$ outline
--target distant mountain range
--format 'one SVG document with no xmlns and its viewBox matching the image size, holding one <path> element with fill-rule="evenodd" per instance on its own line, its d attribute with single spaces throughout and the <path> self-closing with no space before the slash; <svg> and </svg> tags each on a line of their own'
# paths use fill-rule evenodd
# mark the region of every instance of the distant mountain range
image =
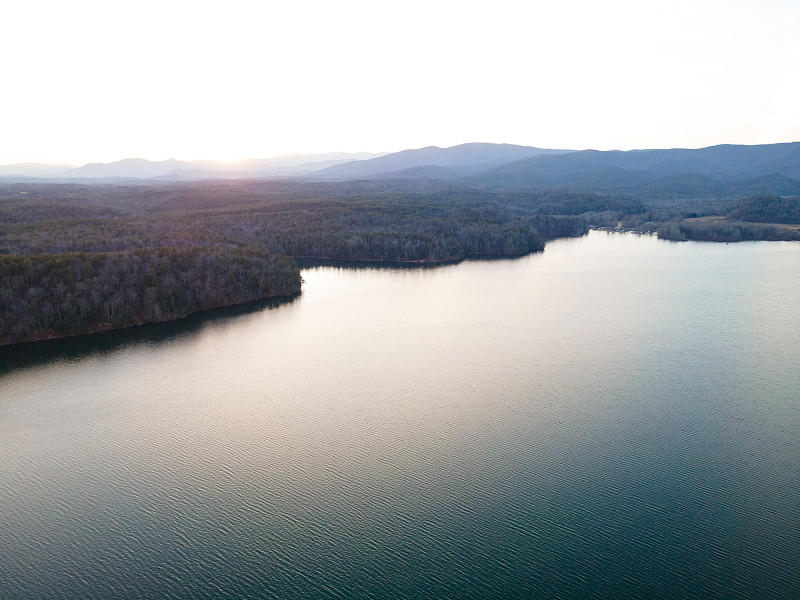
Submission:
<svg viewBox="0 0 800 600">
<path fill-rule="evenodd" d="M 447 148 L 429 147 L 381 155 L 365 153 L 335 153 L 312 155 L 289 155 L 267 159 L 255 159 L 232 163 L 172 160 L 156 162 L 140 159 L 128 159 L 111 163 L 92 163 L 80 167 L 29 164 L 0 166 L 0 177 L 7 181 L 34 177 L 70 181 L 141 179 L 161 181 L 185 181 L 228 178 L 296 178 L 315 181 L 390 180 L 440 181 L 469 187 L 496 190 L 563 189 L 654 197 L 695 198 L 759 194 L 800 195 L 800 142 L 762 145 L 721 145 L 698 149 L 639 150 L 626 151 L 556 150 L 506 144 L 472 143 Z"/>
<path fill-rule="evenodd" d="M 545 155 L 557 155 L 573 152 L 569 150 L 552 150 L 507 144 L 469 143 L 449 148 L 430 147 L 402 151 L 367 160 L 342 164 L 323 169 L 315 173 L 315 178 L 326 178 L 334 180 L 376 178 L 384 179 L 395 175 L 402 178 L 437 175 L 447 177 L 473 175 L 501 165 L 528 158 Z"/>
<path fill-rule="evenodd" d="M 464 186 L 495 190 L 565 189 L 578 191 L 675 198 L 731 197 L 758 194 L 800 195 L 800 142 L 763 145 L 722 145 L 699 149 L 637 150 L 629 151 L 570 151 L 492 144 L 470 144 L 444 149 L 434 147 L 400 152 L 368 160 L 338 165 L 312 173 L 313 179 L 346 180 L 426 179 L 454 182 Z"/>
<path fill-rule="evenodd" d="M 90 163 L 79 167 L 74 165 L 23 163 L 11 165 L 0 165 L 0 177 L 17 179 L 32 178 L 43 178 L 63 180 L 122 179 L 148 179 L 187 180 L 250 177 L 284 177 L 310 173 L 339 164 L 380 157 L 378 153 L 352 153 L 335 152 L 331 153 L 303 155 L 293 154 L 264 159 L 250 159 L 228 163 L 207 160 L 181 161 L 176 160 L 152 161 L 140 158 L 133 158 L 107 163 Z"/>
<path fill-rule="evenodd" d="M 626 151 L 572 151 L 489 144 L 469 144 L 446 149 L 428 148 L 409 150 L 355 163 L 345 163 L 315 172 L 313 179 L 346 180 L 426 179 L 457 183 L 463 186 L 501 191 L 522 191 L 536 189 L 556 189 L 667 198 L 733 197 L 758 194 L 800 195 L 800 143 L 760 145 L 722 145 L 699 149 L 640 150 Z"/>
<path fill-rule="evenodd" d="M 22 163 L 7 165 L 0 165 L 0 178 L 9 177 L 22 177 L 45 178 L 54 177 L 77 167 L 73 165 L 61 164 Z"/>
</svg>

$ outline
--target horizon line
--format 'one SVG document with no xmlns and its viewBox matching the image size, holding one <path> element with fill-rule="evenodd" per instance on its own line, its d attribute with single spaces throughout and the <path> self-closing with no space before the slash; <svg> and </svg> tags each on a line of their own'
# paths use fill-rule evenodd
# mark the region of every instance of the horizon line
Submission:
<svg viewBox="0 0 800 600">
<path fill-rule="evenodd" d="M 35 165 L 72 168 L 79 168 L 91 165 L 108 165 L 125 161 L 142 161 L 150 163 L 162 163 L 171 161 L 184 163 L 205 162 L 234 165 L 238 163 L 255 160 L 268 160 L 292 157 L 316 157 L 334 154 L 371 154 L 377 157 L 401 152 L 434 148 L 446 150 L 463 146 L 481 144 L 503 146 L 514 146 L 558 151 L 579 152 L 593 151 L 600 152 L 627 152 L 669 150 L 697 150 L 725 146 L 769 146 L 786 145 L 800 143 L 800 140 L 778 142 L 756 143 L 743 143 L 727 142 L 702 146 L 641 147 L 625 149 L 618 148 L 600 149 L 592 147 L 580 148 L 560 148 L 501 142 L 468 142 L 447 146 L 430 145 L 405 148 L 393 151 L 377 151 L 361 150 L 357 151 L 335 150 L 320 152 L 290 152 L 274 154 L 266 156 L 251 156 L 234 159 L 220 159 L 199 157 L 187 159 L 171 157 L 163 159 L 146 158 L 142 156 L 127 156 L 117 159 L 105 161 L 99 161 L 91 160 L 83 163 L 24 160 L 6 163 L 0 163 L 0 167 L 7 167 L 27 165 Z"/>
</svg>

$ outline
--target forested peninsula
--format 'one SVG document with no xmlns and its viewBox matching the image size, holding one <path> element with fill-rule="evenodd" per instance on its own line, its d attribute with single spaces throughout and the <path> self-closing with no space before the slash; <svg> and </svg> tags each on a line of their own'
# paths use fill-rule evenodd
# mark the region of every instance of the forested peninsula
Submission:
<svg viewBox="0 0 800 600">
<path fill-rule="evenodd" d="M 0 183 L 0 344 L 39 340 L 177 319 L 204 309 L 299 294 L 302 281 L 296 259 L 319 259 L 427 264 L 461 261 L 466 258 L 518 256 L 543 250 L 548 240 L 585 234 L 592 226 L 655 233 L 663 239 L 731 241 L 776 239 L 798 240 L 799 200 L 776 196 L 691 200 L 642 197 L 630 194 L 553 189 L 525 190 L 424 179 L 334 182 L 253 179 L 185 182 L 61 183 Z"/>
<path fill-rule="evenodd" d="M 176 319 L 199 310 L 300 293 L 301 279 L 295 258 L 422 263 L 456 262 L 471 256 L 511 256 L 542 250 L 548 239 L 585 234 L 590 224 L 582 214 L 589 205 L 627 212 L 638 207 L 628 200 L 563 193 L 511 194 L 387 184 L 315 184 L 291 182 L 238 181 L 179 184 L 88 185 L 58 184 L 15 184 L 0 187 L 0 344 L 53 338 Z"/>
</svg>

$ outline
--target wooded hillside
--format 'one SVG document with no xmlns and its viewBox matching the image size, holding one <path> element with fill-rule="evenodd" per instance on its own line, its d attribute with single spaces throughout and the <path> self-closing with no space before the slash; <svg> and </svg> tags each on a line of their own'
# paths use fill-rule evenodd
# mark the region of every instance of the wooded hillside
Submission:
<svg viewBox="0 0 800 600">
<path fill-rule="evenodd" d="M 295 184 L 279 182 L 227 182 L 213 183 L 121 186 L 41 185 L 9 185 L 0 188 L 0 344 L 82 333 L 178 318 L 201 309 L 299 293 L 301 281 L 294 257 L 354 260 L 436 263 L 461 260 L 469 256 L 519 255 L 543 249 L 547 239 L 584 234 L 589 222 L 578 215 L 588 199 L 561 193 L 538 195 L 499 195 L 483 192 L 441 189 L 426 192 L 367 184 Z M 605 209 L 615 208 L 614 200 L 598 199 L 597 205 Z M 554 207 L 567 215 L 550 215 Z"/>
</svg>

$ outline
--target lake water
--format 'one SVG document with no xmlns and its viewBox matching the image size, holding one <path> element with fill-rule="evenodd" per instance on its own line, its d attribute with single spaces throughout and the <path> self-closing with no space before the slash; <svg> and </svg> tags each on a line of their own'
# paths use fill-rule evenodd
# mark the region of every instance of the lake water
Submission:
<svg viewBox="0 0 800 600">
<path fill-rule="evenodd" d="M 551 242 L 543 253 L 509 261 L 476 261 L 426 270 L 308 268 L 302 295 L 290 302 L 204 315 L 179 323 L 2 351 L 0 380 L 0 598 L 800 598 L 800 243 L 679 244 L 628 234 L 593 232 L 583 238 Z"/>
</svg>

